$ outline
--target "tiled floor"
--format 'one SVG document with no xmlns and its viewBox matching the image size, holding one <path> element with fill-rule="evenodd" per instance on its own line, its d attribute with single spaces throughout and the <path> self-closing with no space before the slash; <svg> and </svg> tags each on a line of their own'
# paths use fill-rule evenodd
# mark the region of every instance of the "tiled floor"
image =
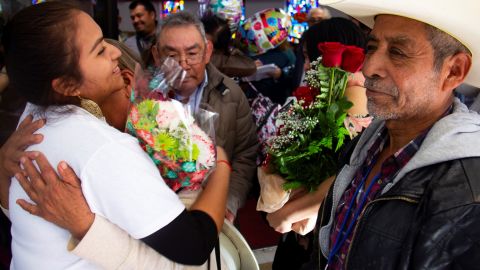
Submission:
<svg viewBox="0 0 480 270">
<path fill-rule="evenodd" d="M 272 263 L 264 263 L 266 264 L 261 264 L 260 266 L 260 270 L 271 270 L 272 268 Z"/>
<path fill-rule="evenodd" d="M 261 270 L 271 270 L 272 268 L 272 264 L 273 260 L 276 250 L 276 246 L 272 246 L 274 247 L 269 247 L 257 249 L 253 251 L 258 262 Z"/>
</svg>

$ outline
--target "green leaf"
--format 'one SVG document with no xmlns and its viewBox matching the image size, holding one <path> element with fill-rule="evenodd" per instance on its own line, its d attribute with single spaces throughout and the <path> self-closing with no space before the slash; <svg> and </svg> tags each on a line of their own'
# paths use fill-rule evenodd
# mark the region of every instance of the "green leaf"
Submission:
<svg viewBox="0 0 480 270">
<path fill-rule="evenodd" d="M 337 119 L 336 122 L 337 126 L 342 126 L 344 125 L 344 121 L 347 115 L 347 113 L 345 112 L 343 113 L 341 113 L 338 117 L 337 115 Z M 341 112 L 340 110 L 339 112 Z"/>
<path fill-rule="evenodd" d="M 300 188 L 302 186 L 302 182 L 297 181 L 293 181 L 291 182 L 287 182 L 283 184 L 283 189 L 286 190 L 290 190 Z"/>
<path fill-rule="evenodd" d="M 335 116 L 337 112 L 339 109 L 338 105 L 335 102 L 328 107 L 327 114 L 327 120 L 330 122 L 335 122 Z"/>
<path fill-rule="evenodd" d="M 324 146 L 329 149 L 332 149 L 333 142 L 333 138 L 329 136 L 330 137 L 325 137 L 321 139 L 319 143 Z"/>
<path fill-rule="evenodd" d="M 287 182 L 284 187 L 290 189 L 302 186 L 312 192 L 322 181 L 336 172 L 336 163 L 338 159 L 338 152 L 344 143 L 345 136 L 349 135 L 343 123 L 346 116 L 346 111 L 353 105 L 343 95 L 349 73 L 337 68 L 327 68 L 317 63 L 305 76 L 309 85 L 318 88 L 320 92 L 315 98 L 314 102 L 309 108 L 303 108 L 294 102 L 290 113 L 280 114 L 278 117 L 286 126 L 277 137 L 281 139 L 274 148 L 268 150 L 272 158 L 271 161 L 278 173 L 282 175 Z M 301 128 L 295 123 L 302 123 Z M 308 123 L 307 127 L 302 125 Z"/>
</svg>

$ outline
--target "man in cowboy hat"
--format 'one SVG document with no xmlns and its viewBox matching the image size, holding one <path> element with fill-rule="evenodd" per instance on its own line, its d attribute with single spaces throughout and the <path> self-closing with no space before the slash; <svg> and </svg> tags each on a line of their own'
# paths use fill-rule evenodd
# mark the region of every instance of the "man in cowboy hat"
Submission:
<svg viewBox="0 0 480 270">
<path fill-rule="evenodd" d="M 321 2 L 344 12 L 373 27 L 369 38 L 363 72 L 365 76 L 369 111 L 376 119 L 359 139 L 348 161 L 338 173 L 335 181 L 322 205 L 317 223 L 318 245 L 315 262 L 316 268 L 345 269 L 466 269 L 478 268 L 480 264 L 480 149 L 480 117 L 469 110 L 453 96 L 453 90 L 463 82 L 476 86 L 480 86 L 480 35 L 473 23 L 480 8 L 480 1 L 466 0 L 456 5 L 446 0 L 403 0 L 339 0 Z M 455 15 L 445 19 L 444 10 L 448 10 Z"/>
</svg>

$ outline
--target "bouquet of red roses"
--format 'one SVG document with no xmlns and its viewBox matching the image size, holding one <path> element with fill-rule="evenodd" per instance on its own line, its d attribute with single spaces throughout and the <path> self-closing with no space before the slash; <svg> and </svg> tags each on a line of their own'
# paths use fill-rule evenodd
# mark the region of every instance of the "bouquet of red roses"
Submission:
<svg viewBox="0 0 480 270">
<path fill-rule="evenodd" d="M 325 42 L 318 45 L 322 53 L 321 59 L 311 62 L 312 68 L 306 74 L 306 80 L 307 86 L 298 88 L 293 94 L 298 98 L 288 109 L 280 113 L 277 117 L 278 134 L 268 141 L 269 165 L 273 168 L 274 172 L 280 174 L 286 181 L 283 185 L 284 190 L 289 190 L 303 187 L 310 191 L 315 190 L 321 182 L 337 172 L 338 151 L 343 144 L 345 138 L 349 133 L 343 124 L 348 110 L 352 105 L 344 96 L 349 74 L 356 72 L 361 68 L 364 58 L 363 49 L 353 46 L 348 46 L 335 42 Z"/>
</svg>

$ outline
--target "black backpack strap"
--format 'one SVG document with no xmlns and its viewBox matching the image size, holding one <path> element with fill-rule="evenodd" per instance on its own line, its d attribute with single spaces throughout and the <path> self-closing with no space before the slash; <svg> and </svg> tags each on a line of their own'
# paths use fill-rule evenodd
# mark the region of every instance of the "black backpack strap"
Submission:
<svg viewBox="0 0 480 270">
<path fill-rule="evenodd" d="M 217 265 L 217 270 L 221 270 L 221 267 L 220 252 L 219 239 L 217 239 L 217 242 L 215 248 L 215 253 Z"/>
<path fill-rule="evenodd" d="M 267 112 L 260 123 L 258 124 L 257 128 L 257 132 L 263 128 L 263 127 L 267 122 L 270 116 L 277 107 L 275 103 Z"/>
<path fill-rule="evenodd" d="M 220 250 L 219 242 L 219 238 L 217 238 L 217 239 L 214 250 L 215 250 L 215 256 L 217 268 L 217 270 L 221 270 Z M 208 270 L 212 269 L 211 268 L 211 263 L 210 258 L 209 256 L 208 263 Z"/>
</svg>

